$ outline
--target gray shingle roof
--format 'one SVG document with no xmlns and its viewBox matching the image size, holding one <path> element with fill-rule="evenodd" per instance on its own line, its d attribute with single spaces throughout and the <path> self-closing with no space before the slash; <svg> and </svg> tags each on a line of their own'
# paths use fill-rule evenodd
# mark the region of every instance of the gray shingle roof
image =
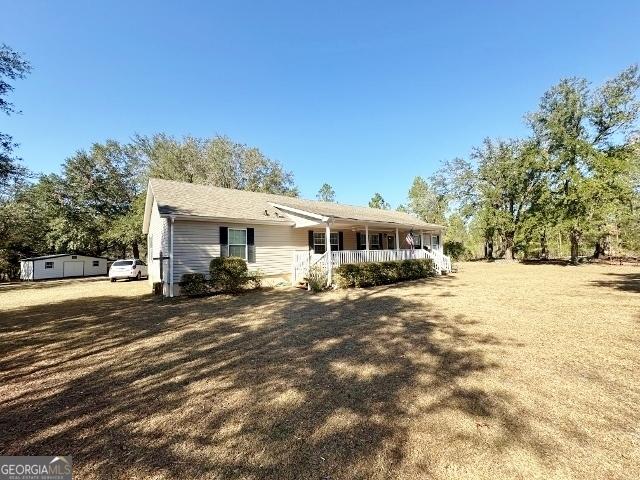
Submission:
<svg viewBox="0 0 640 480">
<path fill-rule="evenodd" d="M 272 204 L 277 204 L 323 216 L 360 222 L 379 222 L 420 227 L 437 227 L 437 225 L 427 223 L 409 214 L 391 210 L 385 210 L 327 202 L 316 201 L 293 197 L 232 189 L 152 178 L 149 183 L 152 192 L 158 204 L 160 215 L 193 216 L 279 222 L 285 224 L 291 222 Z M 269 215 L 264 215 L 266 210 Z"/>
</svg>

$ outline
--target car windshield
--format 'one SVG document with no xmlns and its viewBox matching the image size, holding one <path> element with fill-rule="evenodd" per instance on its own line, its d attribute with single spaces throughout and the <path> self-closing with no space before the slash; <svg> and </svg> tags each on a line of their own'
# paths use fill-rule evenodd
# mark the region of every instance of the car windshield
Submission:
<svg viewBox="0 0 640 480">
<path fill-rule="evenodd" d="M 131 260 L 121 260 L 113 263 L 113 266 L 128 266 L 133 265 L 133 261 Z"/>
</svg>

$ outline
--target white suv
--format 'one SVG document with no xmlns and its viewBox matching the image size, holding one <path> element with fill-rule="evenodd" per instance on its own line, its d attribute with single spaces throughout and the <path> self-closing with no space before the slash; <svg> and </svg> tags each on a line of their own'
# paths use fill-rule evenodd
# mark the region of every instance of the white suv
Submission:
<svg viewBox="0 0 640 480">
<path fill-rule="evenodd" d="M 131 259 L 127 260 L 118 260 L 114 262 L 109 270 L 109 277 L 112 283 L 119 279 L 134 279 L 139 280 L 143 277 L 148 277 L 148 272 L 147 265 L 142 261 L 138 259 Z"/>
</svg>

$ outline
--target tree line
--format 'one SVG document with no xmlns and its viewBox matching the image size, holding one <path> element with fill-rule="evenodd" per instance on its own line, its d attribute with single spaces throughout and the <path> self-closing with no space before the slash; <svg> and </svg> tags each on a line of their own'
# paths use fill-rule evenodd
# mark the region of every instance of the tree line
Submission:
<svg viewBox="0 0 640 480">
<path fill-rule="evenodd" d="M 516 256 L 548 258 L 551 240 L 557 238 L 568 243 L 571 262 L 575 264 L 581 254 L 587 254 L 590 246 L 594 257 L 602 256 L 606 243 L 617 237 L 615 248 L 638 253 L 640 245 L 640 227 L 638 211 L 640 204 L 640 138 L 636 129 L 640 105 L 636 97 L 640 82 L 637 66 L 631 66 L 612 79 L 593 89 L 586 79 L 570 78 L 561 81 L 542 95 L 538 109 L 525 117 L 530 133 L 529 137 L 516 139 L 487 139 L 471 152 L 471 161 L 457 160 L 446 165 L 441 173 L 443 192 L 455 202 L 457 211 L 465 221 L 471 220 L 481 232 L 488 257 L 493 256 L 495 241 L 500 247 L 498 254 L 510 260 Z"/>
<path fill-rule="evenodd" d="M 296 196 L 298 192 L 291 172 L 259 150 L 218 135 L 209 138 L 185 137 L 181 139 L 165 134 L 146 136 L 136 135 L 127 143 L 111 140 L 93 144 L 88 150 L 79 150 L 63 162 L 60 173 L 38 174 L 28 171 L 14 153 L 16 144 L 9 135 L 0 132 L 0 278 L 15 278 L 19 272 L 19 259 L 30 256 L 62 252 L 115 257 L 142 256 L 145 250 L 145 240 L 142 232 L 146 187 L 149 177 Z M 0 109 L 7 114 L 18 113 L 6 97 L 14 88 L 12 82 L 25 77 L 31 70 L 31 65 L 20 55 L 5 45 L 0 46 Z"/>
<path fill-rule="evenodd" d="M 515 139 L 487 139 L 465 159 L 457 158 L 446 162 L 429 178 L 416 177 L 409 189 L 406 203 L 397 207 L 431 223 L 447 225 L 446 248 L 456 257 L 548 258 L 556 239 L 565 245 L 573 263 L 589 245 L 594 256 L 602 255 L 615 237 L 616 249 L 640 251 L 640 138 L 636 130 L 640 106 L 635 96 L 640 82 L 637 66 L 631 66 L 596 89 L 578 77 L 563 80 L 543 94 L 537 111 L 525 116 L 531 135 Z M 135 135 L 129 142 L 106 141 L 78 151 L 63 162 L 60 173 L 39 175 L 28 171 L 14 154 L 16 144 L 8 134 L 0 132 L 0 277 L 16 277 L 20 257 L 60 252 L 115 256 L 141 256 L 146 246 L 141 230 L 147 178 L 151 177 L 294 196 L 299 194 L 291 172 L 256 148 L 238 143 L 224 136 L 176 138 L 164 133 L 148 136 Z M 22 56 L 3 44 L 0 48 L 0 109 L 8 115 L 19 112 L 7 99 L 15 81 L 25 77 L 32 67 Z M 319 200 L 335 202 L 336 192 L 325 182 L 316 196 Z M 377 191 L 368 203 L 371 208 L 392 208 Z M 554 254 L 563 254 L 562 246 Z"/>
<path fill-rule="evenodd" d="M 93 144 L 89 150 L 80 150 L 64 161 L 60 174 L 39 175 L 32 181 L 14 181 L 11 194 L 0 205 L 0 252 L 4 262 L 3 274 L 15 276 L 19 257 L 56 252 L 81 253 L 102 256 L 125 257 L 129 254 L 138 259 L 145 250 L 145 240 L 141 230 L 144 212 L 147 180 L 151 177 L 288 195 L 298 195 L 292 175 L 277 162 L 268 158 L 258 149 L 234 142 L 227 137 L 217 136 L 208 139 L 189 137 L 180 140 L 162 133 L 154 136 L 136 136 L 130 143 L 122 143 L 112 140 Z"/>
<path fill-rule="evenodd" d="M 568 256 L 575 265 L 583 254 L 598 258 L 605 253 L 638 255 L 640 251 L 640 135 L 638 131 L 640 104 L 637 99 L 640 78 L 638 66 L 629 67 L 610 80 L 595 88 L 582 78 L 563 79 L 543 94 L 537 110 L 524 117 L 530 134 L 523 138 L 498 139 L 488 138 L 472 150 L 468 159 L 458 158 L 446 162 L 429 178 L 416 177 L 408 192 L 407 203 L 398 207 L 427 221 L 447 226 L 445 249 L 455 257 L 516 258 L 550 258 L 552 249 L 557 257 Z M 380 205 L 379 198 L 373 197 L 370 206 Z"/>
</svg>

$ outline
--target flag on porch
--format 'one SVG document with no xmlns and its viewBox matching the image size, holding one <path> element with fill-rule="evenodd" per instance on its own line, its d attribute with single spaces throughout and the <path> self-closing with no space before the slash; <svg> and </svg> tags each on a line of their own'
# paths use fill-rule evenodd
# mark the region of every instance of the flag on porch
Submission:
<svg viewBox="0 0 640 480">
<path fill-rule="evenodd" d="M 405 240 L 412 250 L 414 249 L 414 240 L 412 232 L 408 232 L 410 233 L 407 233 Z"/>
</svg>

